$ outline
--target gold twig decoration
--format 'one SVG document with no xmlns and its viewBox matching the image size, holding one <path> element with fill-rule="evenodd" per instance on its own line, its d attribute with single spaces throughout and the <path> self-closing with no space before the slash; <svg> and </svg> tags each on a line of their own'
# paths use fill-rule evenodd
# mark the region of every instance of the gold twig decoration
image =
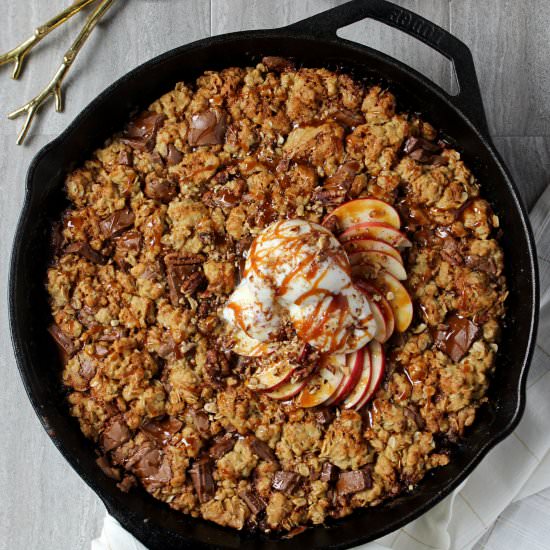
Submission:
<svg viewBox="0 0 550 550">
<path fill-rule="evenodd" d="M 52 79 L 44 89 L 36 96 L 23 106 L 8 115 L 8 119 L 14 119 L 26 112 L 27 116 L 25 122 L 17 140 L 19 146 L 24 140 L 36 113 L 45 101 L 52 95 L 55 99 L 55 107 L 57 112 L 63 111 L 63 100 L 61 87 L 63 80 L 89 35 L 103 15 L 111 6 L 114 0 L 102 0 L 95 10 L 88 18 L 83 28 L 69 49 L 65 54 L 62 62 Z"/>
<path fill-rule="evenodd" d="M 79 0 L 61 12 L 45 23 L 36 28 L 32 36 L 13 49 L 4 54 L 0 55 L 0 66 L 12 62 L 14 63 L 12 78 L 17 79 L 21 72 L 25 58 L 38 43 L 51 32 L 85 7 L 97 0 Z"/>
</svg>

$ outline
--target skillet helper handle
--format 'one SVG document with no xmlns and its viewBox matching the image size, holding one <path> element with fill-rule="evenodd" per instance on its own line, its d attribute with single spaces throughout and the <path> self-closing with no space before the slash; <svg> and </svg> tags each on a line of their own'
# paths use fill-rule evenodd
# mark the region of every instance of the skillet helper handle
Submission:
<svg viewBox="0 0 550 550">
<path fill-rule="evenodd" d="M 416 38 L 439 52 L 452 62 L 460 90 L 457 95 L 446 94 L 450 101 L 464 113 L 477 127 L 484 136 L 488 136 L 489 132 L 478 81 L 471 52 L 463 42 L 441 27 L 410 11 L 385 0 L 351 0 L 351 1 L 286 27 L 288 29 L 319 37 L 334 38 L 338 29 L 368 18 L 373 19 L 402 31 Z"/>
</svg>

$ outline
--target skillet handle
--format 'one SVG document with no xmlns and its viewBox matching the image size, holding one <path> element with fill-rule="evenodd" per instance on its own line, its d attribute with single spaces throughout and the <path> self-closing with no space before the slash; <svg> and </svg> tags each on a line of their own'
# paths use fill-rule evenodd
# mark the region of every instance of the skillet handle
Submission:
<svg viewBox="0 0 550 550">
<path fill-rule="evenodd" d="M 385 0 L 352 0 L 341 5 L 285 27 L 287 29 L 323 38 L 334 38 L 338 29 L 367 18 L 373 19 L 398 29 L 420 40 L 446 57 L 452 62 L 460 90 L 457 95 L 446 94 L 450 101 L 464 113 L 485 137 L 489 135 L 488 127 L 477 77 L 471 52 L 463 42 L 441 27 L 410 11 Z"/>
</svg>

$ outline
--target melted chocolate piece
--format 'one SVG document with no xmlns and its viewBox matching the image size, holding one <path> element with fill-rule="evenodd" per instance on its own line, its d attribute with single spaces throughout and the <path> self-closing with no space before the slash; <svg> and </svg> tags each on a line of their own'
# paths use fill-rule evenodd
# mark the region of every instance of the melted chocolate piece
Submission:
<svg viewBox="0 0 550 550">
<path fill-rule="evenodd" d="M 358 492 L 372 487 L 372 478 L 370 474 L 370 469 L 366 468 L 366 469 L 354 471 L 348 471 L 340 473 L 336 486 L 337 493 L 341 496 Z"/>
<path fill-rule="evenodd" d="M 441 146 L 422 138 L 418 137 L 409 137 L 406 141 L 403 148 L 404 153 L 409 155 L 413 152 L 420 149 L 430 152 L 437 152 L 441 150 Z"/>
<path fill-rule="evenodd" d="M 262 62 L 266 67 L 269 71 L 280 72 L 286 71 L 290 71 L 295 69 L 294 63 L 290 60 L 282 57 L 276 56 L 266 56 L 262 58 Z"/>
<path fill-rule="evenodd" d="M 134 224 L 135 218 L 133 211 L 129 208 L 125 208 L 125 209 L 117 211 L 103 220 L 99 223 L 100 229 L 105 238 L 111 238 L 117 235 Z"/>
<path fill-rule="evenodd" d="M 195 462 L 189 471 L 189 474 L 200 502 L 204 503 L 210 500 L 214 497 L 216 490 L 212 472 L 212 462 L 208 459 L 202 459 L 202 460 Z"/>
<path fill-rule="evenodd" d="M 167 155 L 166 159 L 169 166 L 177 165 L 183 160 L 183 154 L 171 143 L 167 145 Z"/>
<path fill-rule="evenodd" d="M 171 253 L 164 257 L 168 282 L 170 299 L 173 306 L 178 307 L 180 298 L 185 294 L 193 294 L 205 281 L 204 274 L 200 270 L 200 264 L 204 262 L 205 258 L 201 255 L 180 255 L 176 253 Z"/>
<path fill-rule="evenodd" d="M 226 129 L 226 115 L 224 111 L 218 108 L 212 108 L 212 109 L 193 115 L 191 121 L 188 136 L 188 142 L 190 146 L 218 145 L 223 143 Z"/>
<path fill-rule="evenodd" d="M 112 327 L 104 329 L 104 330 L 102 335 L 98 339 L 99 341 L 108 342 L 114 342 L 126 336 L 127 332 L 125 328 L 121 327 Z"/>
<path fill-rule="evenodd" d="M 97 369 L 97 365 L 93 359 L 89 356 L 85 354 L 81 354 L 78 358 L 80 365 L 79 369 L 79 373 L 82 378 L 88 382 L 93 378 L 95 374 Z"/>
<path fill-rule="evenodd" d="M 239 493 L 239 497 L 246 503 L 253 515 L 259 515 L 266 507 L 266 503 L 255 491 L 247 490 Z"/>
<path fill-rule="evenodd" d="M 157 133 L 165 119 L 165 115 L 152 112 L 146 111 L 131 121 L 127 128 L 125 135 L 122 139 L 122 142 L 127 144 L 136 149 L 143 151 L 152 151 L 154 147 Z"/>
<path fill-rule="evenodd" d="M 298 485 L 300 481 L 300 475 L 294 472 L 280 470 L 274 473 L 272 484 L 272 488 L 278 491 L 290 494 L 295 490 Z"/>
<path fill-rule="evenodd" d="M 480 330 L 478 326 L 468 318 L 454 314 L 447 318 L 445 324 L 438 327 L 434 334 L 434 339 L 436 347 L 448 355 L 454 362 L 458 362 L 466 355 L 472 344 L 478 336 Z"/>
<path fill-rule="evenodd" d="M 361 125 L 365 123 L 365 119 L 363 114 L 359 111 L 352 111 L 343 107 L 334 113 L 333 117 L 335 121 L 347 127 L 352 128 Z"/>
<path fill-rule="evenodd" d="M 54 339 L 60 350 L 65 356 L 70 357 L 78 350 L 73 341 L 70 336 L 63 332 L 57 324 L 53 323 L 48 329 L 48 331 Z"/>
<path fill-rule="evenodd" d="M 193 418 L 193 422 L 197 430 L 201 436 L 206 437 L 210 436 L 210 425 L 209 418 L 207 413 L 203 411 L 198 411 L 191 408 L 190 413 Z"/>
<path fill-rule="evenodd" d="M 159 470 L 161 467 L 162 454 L 160 450 L 148 448 L 140 455 L 138 460 L 133 463 L 133 472 L 139 477 L 144 480 L 147 480 L 158 475 Z"/>
<path fill-rule="evenodd" d="M 171 201 L 178 193 L 177 184 L 169 180 L 154 177 L 152 178 L 147 178 L 144 189 L 145 196 L 151 199 L 166 203 Z"/>
<path fill-rule="evenodd" d="M 231 434 L 226 434 L 222 437 L 217 439 L 208 452 L 210 457 L 217 460 L 233 449 L 236 443 L 235 437 Z"/>
<path fill-rule="evenodd" d="M 162 445 L 164 445 L 182 428 L 183 424 L 179 419 L 171 416 L 166 416 L 166 417 L 149 421 L 141 427 L 141 430 L 151 439 Z"/>
<path fill-rule="evenodd" d="M 131 166 L 133 162 L 133 156 L 131 152 L 125 151 L 124 150 L 119 152 L 118 158 L 118 162 L 120 165 L 127 166 Z"/>
<path fill-rule="evenodd" d="M 119 417 L 112 418 L 108 426 L 103 432 L 101 436 L 101 444 L 104 450 L 107 452 L 117 448 L 126 442 L 131 438 L 131 435 L 128 427 L 120 415 Z"/>
<path fill-rule="evenodd" d="M 269 446 L 268 444 L 260 440 L 253 436 L 249 436 L 247 439 L 249 446 L 253 453 L 263 460 L 273 462 L 277 462 L 278 460 L 273 450 Z"/>
<path fill-rule="evenodd" d="M 71 253 L 77 254 L 93 263 L 102 265 L 106 263 L 107 259 L 103 255 L 91 248 L 88 242 L 75 242 L 77 243 L 72 243 L 67 246 L 64 251 L 67 255 Z"/>
<path fill-rule="evenodd" d="M 338 479 L 338 467 L 326 461 L 323 465 L 320 477 L 320 480 L 325 482 L 330 483 Z"/>
</svg>

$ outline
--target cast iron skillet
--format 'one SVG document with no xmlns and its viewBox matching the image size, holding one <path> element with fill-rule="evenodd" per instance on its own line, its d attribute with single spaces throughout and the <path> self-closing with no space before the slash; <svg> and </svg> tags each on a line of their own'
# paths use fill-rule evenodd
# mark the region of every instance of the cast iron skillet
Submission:
<svg viewBox="0 0 550 550">
<path fill-rule="evenodd" d="M 420 516 L 462 482 L 488 451 L 515 428 L 524 408 L 525 382 L 537 327 L 538 283 L 533 241 L 528 220 L 512 180 L 490 140 L 471 54 L 464 44 L 438 26 L 384 0 L 356 0 L 282 29 L 235 33 L 209 38 L 175 49 L 140 66 L 116 82 L 89 105 L 62 135 L 43 149 L 33 161 L 27 176 L 27 196 L 14 241 L 9 286 L 10 323 L 16 358 L 27 393 L 43 425 L 65 458 L 103 501 L 111 514 L 151 550 L 173 548 L 204 548 L 279 549 L 299 545 L 309 548 L 346 548 L 378 538 Z M 67 205 L 62 189 L 64 176 L 115 131 L 120 130 L 135 110 L 146 106 L 181 80 L 189 82 L 205 70 L 256 63 L 262 55 L 292 56 L 306 66 L 342 68 L 358 76 L 383 81 L 396 93 L 400 108 L 418 112 L 455 141 L 482 184 L 484 196 L 490 201 L 501 221 L 509 291 L 508 312 L 498 356 L 498 368 L 490 389 L 490 403 L 481 409 L 477 420 L 464 441 L 454 449 L 452 464 L 429 474 L 413 492 L 371 509 L 358 512 L 327 527 L 309 529 L 292 540 L 277 540 L 230 530 L 174 512 L 141 489 L 124 495 L 96 466 L 93 448 L 68 414 L 59 378 L 61 368 L 53 345 L 45 330 L 50 318 L 44 286 L 50 224 Z M 337 37 L 337 29 L 365 18 L 372 18 L 404 31 L 439 51 L 453 62 L 460 88 L 459 94 L 452 97 L 417 72 L 383 54 Z"/>
</svg>

